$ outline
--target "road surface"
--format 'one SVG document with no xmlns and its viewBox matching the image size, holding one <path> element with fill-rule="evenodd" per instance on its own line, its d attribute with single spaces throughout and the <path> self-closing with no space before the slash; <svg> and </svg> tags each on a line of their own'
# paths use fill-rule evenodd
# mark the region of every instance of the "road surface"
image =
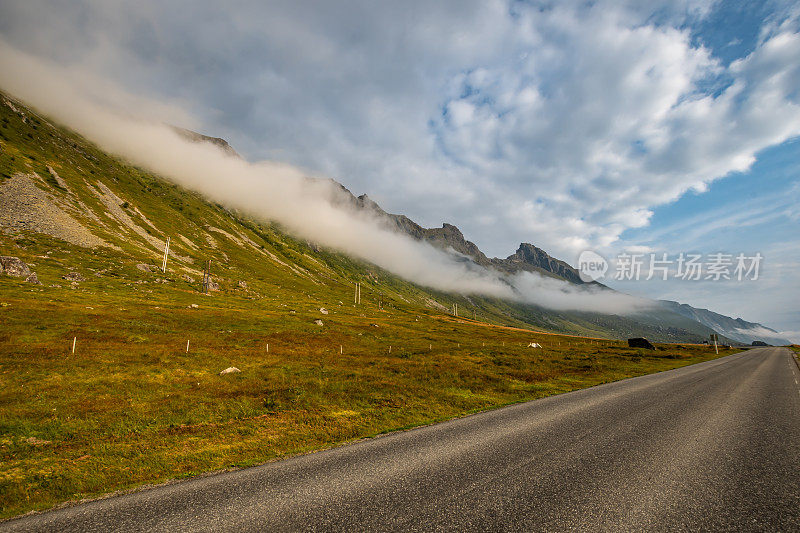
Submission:
<svg viewBox="0 0 800 533">
<path fill-rule="evenodd" d="M 177 483 L 2 523 L 1 531 L 348 531 L 381 530 L 412 531 L 451 530 L 457 531 L 674 530 L 800 531 L 800 373 L 786 348 L 761 348 L 705 363 L 556 396 L 252 468 Z"/>
</svg>

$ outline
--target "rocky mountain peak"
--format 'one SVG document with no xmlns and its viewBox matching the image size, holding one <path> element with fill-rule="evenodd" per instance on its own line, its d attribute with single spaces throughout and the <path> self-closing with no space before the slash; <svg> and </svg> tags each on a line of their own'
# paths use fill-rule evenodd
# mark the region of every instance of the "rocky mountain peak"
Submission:
<svg viewBox="0 0 800 533">
<path fill-rule="evenodd" d="M 356 204 L 361 208 L 381 214 L 387 214 L 373 199 L 369 198 L 367 194 L 363 194 L 359 196 L 358 195 Z"/>
<path fill-rule="evenodd" d="M 218 137 L 213 137 L 198 133 L 187 129 L 174 126 L 170 126 L 173 130 L 181 136 L 190 141 L 198 143 L 210 143 L 220 148 L 226 154 L 234 157 L 241 158 L 241 157 L 230 145 L 226 140 Z"/>
</svg>

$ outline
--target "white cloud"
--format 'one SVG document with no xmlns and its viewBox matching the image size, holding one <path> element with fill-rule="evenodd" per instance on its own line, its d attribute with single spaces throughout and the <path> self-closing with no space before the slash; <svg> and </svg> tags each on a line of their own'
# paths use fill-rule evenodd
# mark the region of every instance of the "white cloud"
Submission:
<svg viewBox="0 0 800 533">
<path fill-rule="evenodd" d="M 455 154 L 475 181 L 474 187 L 491 188 L 491 198 L 507 204 L 505 221 L 506 228 L 523 227 L 537 238 L 537 242 L 570 258 L 583 246 L 602 248 L 614 242 L 625 229 L 647 226 L 653 207 L 673 200 L 689 190 L 704 191 L 710 181 L 749 168 L 760 150 L 800 134 L 800 102 L 796 91 L 800 83 L 800 64 L 791 57 L 800 57 L 800 35 L 787 31 L 770 36 L 750 55 L 724 68 L 705 49 L 694 46 L 687 31 L 649 25 L 629 27 L 616 11 L 601 5 L 588 12 L 555 9 L 547 14 L 532 13 L 522 19 L 517 32 L 540 44 L 523 60 L 461 75 L 446 104 L 437 131 L 447 152 Z M 470 114 L 450 117 L 456 106 L 469 105 Z M 702 90 L 705 83 L 722 84 L 717 95 Z M 519 96 L 534 93 L 534 106 Z"/>
<path fill-rule="evenodd" d="M 506 255 L 521 241 L 532 241 L 569 260 L 580 248 L 609 246 L 626 229 L 648 225 L 653 207 L 678 197 L 688 190 L 704 191 L 709 181 L 749 166 L 759 150 L 800 132 L 796 92 L 798 39 L 792 14 L 772 19 L 753 55 L 725 67 L 692 41 L 688 25 L 709 14 L 714 1 L 612 2 L 540 2 L 474 1 L 379 3 L 237 2 L 230 6 L 198 1 L 190 11 L 168 3 L 140 2 L 133 4 L 88 0 L 58 6 L 32 0 L 4 7 L 0 29 L 10 41 L 34 53 L 101 72 L 126 85 L 187 104 L 211 126 L 210 133 L 228 136 L 240 151 L 290 162 L 337 178 L 354 190 L 367 192 L 389 208 L 431 225 L 450 220 L 490 253 Z"/>
<path fill-rule="evenodd" d="M 264 220 L 277 221 L 295 235 L 368 261 L 413 282 L 442 291 L 482 295 L 526 302 L 550 308 L 627 314 L 649 307 L 651 302 L 617 293 L 608 293 L 529 273 L 508 276 L 461 259 L 408 236 L 385 229 L 364 211 L 351 211 L 330 201 L 339 187 L 329 180 L 307 180 L 303 169 L 272 162 L 251 163 L 229 155 L 211 143 L 196 143 L 185 139 L 164 123 L 147 119 L 153 112 L 181 116 L 181 110 L 134 98 L 144 119 L 121 113 L 108 103 L 133 101 L 125 90 L 105 83 L 102 98 L 84 88 L 84 73 L 39 60 L 13 49 L 0 40 L 0 86 L 44 113 L 90 139 L 106 150 L 202 194 L 207 198 Z"/>
</svg>

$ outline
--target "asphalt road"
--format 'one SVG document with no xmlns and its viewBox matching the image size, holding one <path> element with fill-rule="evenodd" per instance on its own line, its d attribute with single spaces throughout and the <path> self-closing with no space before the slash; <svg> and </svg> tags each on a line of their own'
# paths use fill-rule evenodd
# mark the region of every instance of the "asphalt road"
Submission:
<svg viewBox="0 0 800 533">
<path fill-rule="evenodd" d="M 786 348 L 762 348 L 701 364 L 552 397 L 253 468 L 176 483 L 0 524 L 1 531 L 361 531 L 365 530 L 550 531 L 573 530 L 800 531 L 800 373 Z"/>
</svg>

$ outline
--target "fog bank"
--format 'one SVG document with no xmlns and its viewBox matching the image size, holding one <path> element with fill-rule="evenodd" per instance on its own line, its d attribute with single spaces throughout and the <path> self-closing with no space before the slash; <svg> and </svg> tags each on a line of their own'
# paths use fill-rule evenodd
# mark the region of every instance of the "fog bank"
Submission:
<svg viewBox="0 0 800 533">
<path fill-rule="evenodd" d="M 616 293 L 585 288 L 532 273 L 522 273 L 511 277 L 463 261 L 426 243 L 385 229 L 367 216 L 330 203 L 330 182 L 308 187 L 306 177 L 309 173 L 288 165 L 266 161 L 253 163 L 228 155 L 212 144 L 191 142 L 176 133 L 166 122 L 197 127 L 189 115 L 177 107 L 143 99 L 77 69 L 60 67 L 22 53 L 0 41 L 0 88 L 83 135 L 104 149 L 226 206 L 240 210 L 257 219 L 276 221 L 297 236 L 373 263 L 407 280 L 441 291 L 489 296 L 517 300 L 559 310 L 576 310 L 620 314 L 630 313 L 649 306 L 648 301 Z"/>
</svg>

